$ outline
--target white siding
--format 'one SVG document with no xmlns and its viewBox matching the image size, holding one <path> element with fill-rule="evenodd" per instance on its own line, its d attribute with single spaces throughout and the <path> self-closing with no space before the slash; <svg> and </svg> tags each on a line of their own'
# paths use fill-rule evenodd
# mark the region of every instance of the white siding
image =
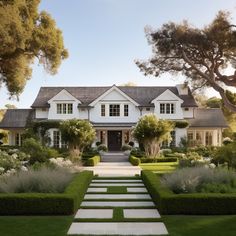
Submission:
<svg viewBox="0 0 236 236">
<path fill-rule="evenodd" d="M 45 109 L 40 108 L 36 108 L 38 109 L 35 109 L 35 113 L 36 119 L 39 119 L 48 118 L 49 109 L 43 110 Z"/>
</svg>

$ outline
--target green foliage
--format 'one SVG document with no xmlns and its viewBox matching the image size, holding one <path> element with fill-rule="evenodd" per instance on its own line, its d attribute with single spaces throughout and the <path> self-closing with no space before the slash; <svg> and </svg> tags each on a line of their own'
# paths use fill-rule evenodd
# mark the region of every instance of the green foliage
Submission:
<svg viewBox="0 0 236 236">
<path fill-rule="evenodd" d="M 218 148 L 214 153 L 213 158 L 213 162 L 216 164 L 222 164 L 227 163 L 229 168 L 231 167 L 236 168 L 236 143 L 234 142 L 229 144 L 228 144 Z"/>
<path fill-rule="evenodd" d="M 157 77 L 163 73 L 183 74 L 186 78 L 186 84 L 190 81 L 192 88 L 204 88 L 211 87 L 218 92 L 223 100 L 224 106 L 230 110 L 236 112 L 236 103 L 232 102 L 232 101 L 227 94 L 227 86 L 236 87 L 236 76 L 234 72 L 230 75 L 226 74 L 224 69 L 229 66 L 236 68 L 235 60 L 236 50 L 236 31 L 234 26 L 230 19 L 228 12 L 219 11 L 214 20 L 209 25 L 199 28 L 194 27 L 186 21 L 180 24 L 170 22 L 163 24 L 161 28 L 157 30 L 153 30 L 150 28 L 146 28 L 146 35 L 149 43 L 152 47 L 152 56 L 147 61 L 137 61 L 136 64 L 145 75 L 152 75 Z M 221 82 L 225 85 L 223 86 L 217 82 Z"/>
<path fill-rule="evenodd" d="M 61 132 L 62 138 L 64 141 L 68 142 L 70 150 L 73 150 L 75 146 L 80 152 L 83 152 L 83 149 L 87 146 L 91 145 L 91 144 L 95 138 L 96 133 L 91 123 L 85 120 L 76 119 L 72 119 L 70 120 L 66 120 L 60 123 L 60 124 L 59 128 Z"/>
<path fill-rule="evenodd" d="M 121 151 L 128 151 L 132 150 L 132 146 L 126 144 L 121 147 Z"/>
<path fill-rule="evenodd" d="M 203 167 L 199 167 L 197 168 L 186 168 L 178 170 L 170 174 L 164 175 L 162 179 L 162 184 L 168 187 L 172 191 L 177 194 L 182 193 L 207 192 L 207 189 L 209 189 L 209 192 L 223 193 L 227 193 L 234 192 L 236 193 L 236 172 L 228 171 L 224 169 L 207 169 Z M 217 190 L 217 186 L 219 187 Z M 227 191 L 228 188 L 228 192 Z"/>
<path fill-rule="evenodd" d="M 176 121 L 174 122 L 175 126 L 175 128 L 185 128 L 189 126 L 189 122 L 187 120 L 183 120 L 181 121 Z"/>
<path fill-rule="evenodd" d="M 151 158 L 157 157 L 158 154 L 160 150 L 160 143 L 165 140 L 170 140 L 170 133 L 173 129 L 174 128 L 174 124 L 170 121 L 158 119 L 154 114 L 149 114 L 151 115 L 146 115 L 141 118 L 136 125 L 132 133 L 135 139 L 139 142 L 143 144 L 145 151 L 147 157 L 153 157 Z"/>
<path fill-rule="evenodd" d="M 132 165 L 137 166 L 141 163 L 141 162 L 140 158 L 138 158 L 132 155 L 129 156 L 129 161 Z"/>
<path fill-rule="evenodd" d="M 43 65 L 46 71 L 52 74 L 55 74 L 63 59 L 68 58 L 68 53 L 64 46 L 62 33 L 56 26 L 55 22 L 46 11 L 39 12 L 38 9 L 40 2 L 39 0 L 25 1 L 17 0 L 15 1 L 0 1 L 0 17 L 1 21 L 0 30 L 0 36 L 1 40 L 0 49 L 0 82 L 4 83 L 11 95 L 19 95 L 23 90 L 28 79 L 30 79 L 32 72 L 31 66 L 36 58 L 38 58 L 38 62 Z"/>
<path fill-rule="evenodd" d="M 13 175 L 8 176 L 0 178 L 0 193 L 31 193 L 35 192 L 40 193 L 59 193 L 63 192 L 70 181 L 72 180 L 73 176 L 68 170 L 59 168 L 53 169 L 44 167 L 37 170 L 33 169 L 29 169 L 28 171 L 20 171 Z"/>
<path fill-rule="evenodd" d="M 176 162 L 178 161 L 178 157 L 174 156 L 176 157 L 172 156 L 174 157 L 159 157 L 154 159 L 142 157 L 143 158 L 140 158 L 141 163 L 159 163 L 172 162 Z"/>
<path fill-rule="evenodd" d="M 101 144 L 97 147 L 97 151 L 100 151 L 107 152 L 108 150 L 107 146 L 105 144 Z"/>
<path fill-rule="evenodd" d="M 95 166 L 99 163 L 101 158 L 99 157 L 101 156 L 96 155 L 98 156 L 91 157 L 86 160 L 84 164 L 86 166 Z"/>
<path fill-rule="evenodd" d="M 130 154 L 136 157 L 141 157 L 145 156 L 145 152 L 141 151 L 141 149 L 139 148 L 134 148 L 132 149 Z"/>
<path fill-rule="evenodd" d="M 64 193 L 57 194 L 55 193 L 22 193 L 4 194 L 0 194 L 0 214 L 3 215 L 70 215 L 75 213 L 79 207 L 83 199 L 89 185 L 93 177 L 93 172 L 89 171 L 84 171 L 77 174 L 71 182 L 66 189 Z"/>
<path fill-rule="evenodd" d="M 221 108 L 222 106 L 222 99 L 216 97 L 212 97 L 208 99 L 207 98 L 206 105 L 207 107 L 212 108 Z"/>
<path fill-rule="evenodd" d="M 160 182 L 160 178 L 151 171 L 142 171 L 141 174 L 143 181 L 149 192 L 158 209 L 161 214 L 176 214 L 205 215 L 215 215 L 219 214 L 223 215 L 236 213 L 236 194 L 207 193 L 180 194 L 175 194 L 171 192 L 168 188 L 163 186 Z"/>
<path fill-rule="evenodd" d="M 59 153 L 54 149 L 47 147 L 43 146 L 39 141 L 32 138 L 29 138 L 24 140 L 21 149 L 22 151 L 30 155 L 29 164 L 31 164 L 31 165 L 37 162 L 42 163 L 47 162 L 50 158 L 54 158 L 59 156 Z"/>
</svg>

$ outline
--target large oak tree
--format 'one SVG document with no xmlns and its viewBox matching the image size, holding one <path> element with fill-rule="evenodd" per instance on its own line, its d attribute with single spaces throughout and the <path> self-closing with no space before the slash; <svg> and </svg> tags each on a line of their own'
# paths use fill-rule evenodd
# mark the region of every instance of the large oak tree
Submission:
<svg viewBox="0 0 236 236">
<path fill-rule="evenodd" d="M 225 106 L 236 113 L 236 106 L 228 96 L 227 90 L 231 87 L 236 87 L 236 71 L 230 75 L 226 73 L 225 69 L 231 67 L 236 70 L 236 25 L 231 23 L 230 16 L 227 12 L 220 11 L 212 22 L 208 25 L 201 29 L 192 26 L 185 21 L 181 24 L 177 24 L 172 22 L 165 24 L 158 30 L 147 29 L 146 31 L 148 42 L 152 47 L 152 55 L 149 60 L 136 62 L 139 68 L 147 75 L 151 75 L 158 76 L 162 73 L 168 72 L 176 74 L 181 73 L 186 76 L 188 82 L 190 82 L 193 88 L 211 87 L 217 91 L 221 96 Z"/>
<path fill-rule="evenodd" d="M 37 58 L 39 63 L 43 65 L 48 73 L 55 74 L 63 59 L 64 59 L 68 56 L 68 52 L 64 47 L 62 33 L 56 26 L 55 22 L 46 11 L 39 12 L 38 7 L 41 0 L 0 0 L 0 83 L 6 85 L 7 88 L 11 96 L 15 95 L 18 96 L 23 90 L 27 81 L 31 76 L 31 66 L 35 58 Z"/>
</svg>

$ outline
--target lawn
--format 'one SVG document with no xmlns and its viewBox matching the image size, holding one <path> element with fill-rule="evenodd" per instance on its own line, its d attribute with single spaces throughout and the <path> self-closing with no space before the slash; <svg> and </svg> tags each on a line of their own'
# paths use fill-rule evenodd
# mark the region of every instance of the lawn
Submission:
<svg viewBox="0 0 236 236">
<path fill-rule="evenodd" d="M 234 236 L 236 231 L 236 215 L 229 215 L 227 216 L 162 216 L 162 219 L 166 225 L 170 236 L 197 236 L 201 235 L 214 236 Z M 17 216 L 9 217 L 3 216 L 5 217 L 0 217 L 0 236 L 16 236 L 14 235 L 22 236 L 65 236 L 72 221 L 74 217 L 70 216 L 48 216 L 44 217 L 38 216 Z"/>
<path fill-rule="evenodd" d="M 3 236 L 39 236 L 65 236 L 73 220 L 73 216 L 1 216 L 0 219 L 0 235 Z"/>
<path fill-rule="evenodd" d="M 163 221 L 166 225 L 170 236 L 197 236 L 201 235 L 212 236 L 234 236 L 236 232 L 236 215 L 228 215 L 226 216 L 162 216 Z"/>
<path fill-rule="evenodd" d="M 161 162 L 159 163 L 143 163 L 139 165 L 142 169 L 143 170 L 148 170 L 152 171 L 156 173 L 160 173 L 160 174 L 174 171 L 178 166 L 178 162 Z"/>
</svg>

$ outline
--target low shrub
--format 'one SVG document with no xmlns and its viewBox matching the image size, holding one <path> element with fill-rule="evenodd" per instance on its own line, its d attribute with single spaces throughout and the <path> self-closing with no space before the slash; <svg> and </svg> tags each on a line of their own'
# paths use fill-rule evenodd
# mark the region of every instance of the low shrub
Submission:
<svg viewBox="0 0 236 236">
<path fill-rule="evenodd" d="M 139 148 L 134 148 L 132 149 L 130 154 L 133 156 L 138 157 L 144 157 L 145 156 L 145 152 L 143 151 Z"/>
<path fill-rule="evenodd" d="M 107 152 L 108 150 L 107 146 L 104 144 L 100 144 L 97 148 L 98 152 L 99 151 Z"/>
<path fill-rule="evenodd" d="M 0 214 L 3 215 L 70 215 L 75 213 L 79 207 L 83 199 L 89 185 L 93 177 L 93 171 L 84 171 L 75 175 L 73 179 L 63 193 L 20 193 L 0 194 Z"/>
<path fill-rule="evenodd" d="M 197 168 L 186 168 L 178 170 L 170 174 L 164 175 L 161 180 L 162 184 L 166 186 L 176 194 L 183 193 L 206 192 L 210 188 L 210 192 L 214 192 L 219 193 L 227 192 L 227 188 L 231 192 L 236 192 L 236 172 L 228 171 L 224 169 L 209 169 L 202 167 Z M 219 189 L 216 188 L 218 185 Z"/>
<path fill-rule="evenodd" d="M 189 126 L 189 122 L 186 120 L 183 120 L 179 121 L 175 121 L 175 122 L 174 125 L 175 123 L 175 128 L 185 128 Z"/>
<path fill-rule="evenodd" d="M 141 162 L 140 158 L 138 158 L 132 155 L 129 156 L 129 161 L 132 165 L 137 166 L 141 163 Z"/>
<path fill-rule="evenodd" d="M 68 171 L 69 170 L 59 168 L 53 169 L 44 167 L 37 170 L 33 169 L 30 169 L 26 171 L 20 171 L 13 175 L 1 177 L 0 180 L 0 193 L 32 193 L 30 192 L 39 193 L 60 193 L 64 191 L 66 187 L 73 178 L 73 174 Z"/>
<path fill-rule="evenodd" d="M 175 162 L 179 159 L 176 157 L 165 157 L 151 158 L 147 158 L 143 157 L 141 158 L 140 159 L 141 163 L 153 163 L 168 162 Z"/>
<path fill-rule="evenodd" d="M 142 171 L 141 174 L 142 179 L 158 209 L 161 214 L 179 214 L 202 215 L 213 215 L 236 214 L 236 193 L 231 194 L 211 193 L 205 193 L 175 194 L 166 187 L 161 185 L 159 177 L 151 171 Z"/>
<path fill-rule="evenodd" d="M 121 147 L 121 151 L 130 151 L 132 148 L 132 146 L 126 144 Z"/>
<path fill-rule="evenodd" d="M 92 157 L 87 159 L 84 164 L 86 166 L 96 166 L 100 161 L 100 157 L 101 156 L 97 155 Z"/>
<path fill-rule="evenodd" d="M 235 168 L 236 170 L 236 151 L 235 153 L 236 147 L 236 142 L 234 142 L 229 144 L 228 144 L 218 148 L 214 153 L 212 162 L 216 164 L 216 165 L 221 164 L 227 163 L 229 169 L 230 168 Z"/>
<path fill-rule="evenodd" d="M 227 137 L 226 136 L 223 140 L 223 144 L 226 145 L 232 143 L 233 141 L 231 138 Z"/>
<path fill-rule="evenodd" d="M 134 147 L 134 142 L 133 141 L 129 141 L 128 145 L 132 147 Z"/>
<path fill-rule="evenodd" d="M 172 150 L 167 148 L 163 149 L 161 149 L 160 153 L 164 155 L 165 156 L 168 154 L 172 154 Z"/>
</svg>

